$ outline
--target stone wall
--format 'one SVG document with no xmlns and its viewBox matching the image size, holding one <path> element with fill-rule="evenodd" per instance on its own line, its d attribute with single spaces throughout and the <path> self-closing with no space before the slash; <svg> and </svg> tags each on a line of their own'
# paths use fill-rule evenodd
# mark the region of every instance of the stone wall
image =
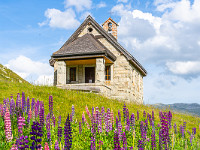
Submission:
<svg viewBox="0 0 200 150">
<path fill-rule="evenodd" d="M 57 73 L 57 84 L 55 85 L 62 85 L 66 84 L 66 65 L 65 61 L 57 61 L 55 62 L 56 64 L 57 69 L 56 67 Z"/>
</svg>

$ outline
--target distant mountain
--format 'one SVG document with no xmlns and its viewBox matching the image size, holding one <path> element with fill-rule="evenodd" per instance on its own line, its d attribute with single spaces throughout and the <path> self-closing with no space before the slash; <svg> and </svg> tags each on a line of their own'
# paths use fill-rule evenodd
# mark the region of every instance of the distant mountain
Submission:
<svg viewBox="0 0 200 150">
<path fill-rule="evenodd" d="M 29 83 L 11 70 L 4 66 L 0 64 L 0 81 L 16 82 L 25 83 Z"/>
<path fill-rule="evenodd" d="M 200 104 L 196 103 L 180 103 L 168 104 L 164 104 L 158 103 L 160 104 L 154 104 L 154 106 L 160 108 L 165 108 L 163 109 L 168 108 L 169 108 L 175 111 L 178 111 L 184 113 L 189 113 L 195 115 L 200 116 Z"/>
</svg>

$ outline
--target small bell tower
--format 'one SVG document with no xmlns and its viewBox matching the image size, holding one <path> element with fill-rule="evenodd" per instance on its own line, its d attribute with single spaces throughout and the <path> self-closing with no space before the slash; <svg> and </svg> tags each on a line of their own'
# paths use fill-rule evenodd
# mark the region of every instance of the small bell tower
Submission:
<svg viewBox="0 0 200 150">
<path fill-rule="evenodd" d="M 108 32 L 110 34 L 112 34 L 117 40 L 117 28 L 118 24 L 113 20 L 110 18 L 108 18 L 102 25 L 104 30 Z"/>
</svg>

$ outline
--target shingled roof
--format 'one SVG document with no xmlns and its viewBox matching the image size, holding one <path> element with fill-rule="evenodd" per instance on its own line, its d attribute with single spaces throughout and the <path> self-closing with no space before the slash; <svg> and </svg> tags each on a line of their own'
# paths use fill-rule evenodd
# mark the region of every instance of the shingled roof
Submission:
<svg viewBox="0 0 200 150">
<path fill-rule="evenodd" d="M 145 77 L 147 74 L 147 72 L 139 62 L 125 49 L 118 43 L 115 37 L 105 31 L 93 18 L 89 15 L 85 20 L 79 27 L 71 36 L 59 50 L 52 55 L 50 60 L 50 64 L 53 64 L 55 60 L 54 59 L 54 58 L 59 57 L 74 55 L 75 53 L 73 52 L 77 51 L 76 55 L 82 54 L 86 54 L 87 53 L 86 51 L 88 51 L 90 53 L 104 52 L 104 53 L 111 54 L 108 56 L 113 56 L 113 55 L 108 49 L 104 49 L 107 48 L 101 44 L 93 36 L 93 38 L 90 37 L 92 37 L 92 35 L 87 35 L 89 34 L 84 35 L 83 37 L 78 38 L 79 33 L 81 32 L 88 23 L 92 25 L 95 29 L 101 33 L 103 37 L 104 37 L 120 52 L 125 56 L 127 60 L 131 62 Z M 81 45 L 79 45 L 80 50 L 73 48 L 73 50 L 69 48 L 73 45 L 78 47 L 77 42 L 86 41 L 84 42 L 86 45 L 85 45 L 87 48 L 87 50 L 80 48 L 83 46 Z M 89 48 L 85 42 L 90 38 L 94 41 L 93 42 L 93 45 L 91 42 Z M 91 46 L 96 47 L 96 50 L 94 50 L 90 47 L 93 47 Z M 96 45 L 98 43 L 101 45 L 101 48 Z M 88 38 L 88 39 L 84 40 L 84 37 L 83 39 L 84 36 Z M 81 54 L 81 49 L 83 50 Z M 95 39 L 96 41 L 97 42 L 94 42 Z M 81 38 L 82 38 L 83 38 L 82 41 Z M 69 53 L 68 51 L 69 49 Z M 79 40 L 80 38 L 80 41 Z M 94 46 L 95 45 L 97 46 Z"/>
</svg>

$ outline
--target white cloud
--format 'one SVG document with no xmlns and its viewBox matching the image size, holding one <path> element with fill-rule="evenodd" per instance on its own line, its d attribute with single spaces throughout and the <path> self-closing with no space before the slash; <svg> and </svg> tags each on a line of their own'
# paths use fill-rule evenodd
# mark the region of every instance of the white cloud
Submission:
<svg viewBox="0 0 200 150">
<path fill-rule="evenodd" d="M 66 8 L 68 8 L 72 6 L 74 6 L 78 12 L 82 11 L 88 9 L 86 10 L 91 9 L 92 5 L 92 0 L 65 0 L 65 4 Z"/>
<path fill-rule="evenodd" d="M 64 11 L 63 12 L 57 9 L 48 9 L 45 11 L 45 15 L 47 18 L 48 19 L 43 22 L 38 24 L 41 26 L 49 24 L 48 25 L 51 27 L 57 28 L 72 29 L 78 28 L 77 27 L 80 23 L 76 18 L 75 12 L 71 9 L 67 9 Z"/>
<path fill-rule="evenodd" d="M 49 78 L 53 73 L 53 68 L 47 63 L 43 63 L 39 61 L 34 61 L 29 58 L 22 55 L 21 55 L 17 57 L 17 58 L 9 60 L 7 64 L 4 66 L 6 66 L 15 72 L 23 78 L 26 79 L 28 79 L 32 80 L 28 82 L 33 82 L 35 80 L 39 81 L 39 83 L 43 82 L 40 76 L 47 76 Z"/>
<path fill-rule="evenodd" d="M 40 85 L 53 85 L 53 79 L 54 79 L 53 75 L 40 75 L 35 82 L 35 84 Z"/>
<path fill-rule="evenodd" d="M 176 62 L 167 62 L 166 64 L 170 71 L 174 73 L 175 74 L 185 75 L 190 74 L 195 74 L 200 73 L 200 61 L 188 61 L 182 62 L 178 61 Z"/>
<path fill-rule="evenodd" d="M 87 17 L 89 15 L 93 17 L 95 20 L 95 17 L 91 14 L 92 13 L 87 11 L 83 13 L 80 17 L 81 20 L 85 20 Z"/>
<path fill-rule="evenodd" d="M 126 3 L 129 1 L 127 0 L 119 0 L 116 2 L 121 2 Z"/>
<path fill-rule="evenodd" d="M 97 3 L 97 8 L 102 8 L 107 6 L 105 2 L 101 1 L 98 5 Z"/>
</svg>

